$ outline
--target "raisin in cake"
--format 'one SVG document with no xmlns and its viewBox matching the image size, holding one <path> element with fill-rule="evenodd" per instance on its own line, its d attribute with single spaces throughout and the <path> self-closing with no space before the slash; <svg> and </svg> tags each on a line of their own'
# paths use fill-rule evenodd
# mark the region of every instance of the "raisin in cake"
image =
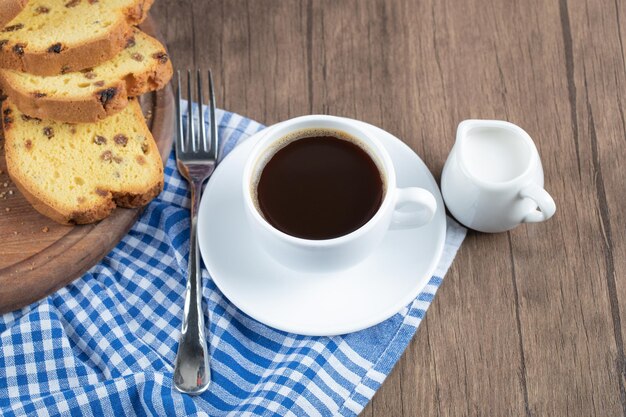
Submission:
<svg viewBox="0 0 626 417">
<path fill-rule="evenodd" d="M 4 26 L 0 33 L 0 67 L 13 69 L 39 75 L 53 75 L 75 71 L 95 66 L 112 58 L 123 49 L 132 36 L 132 25 L 139 23 L 144 19 L 153 0 L 30 0 L 19 14 Z"/>
<path fill-rule="evenodd" d="M 162 88 L 170 80 L 173 70 L 164 46 L 157 40 L 135 28 L 133 41 L 129 46 L 112 59 L 100 65 L 83 71 L 53 76 L 38 76 L 13 70 L 0 69 L 0 84 L 13 103 L 24 113 L 32 117 L 48 118 L 60 121 L 77 123 L 84 122 L 94 122 L 121 111 L 127 105 L 127 98 Z"/>
<path fill-rule="evenodd" d="M 98 123 L 70 124 L 32 118 L 20 112 L 8 98 L 2 106 L 6 156 L 8 173 L 21 192 L 38 211 L 56 221 L 65 224 L 80 224 L 91 223 L 107 217 L 116 206 L 127 207 L 142 207 L 159 194 L 163 186 L 163 166 L 157 147 L 145 122 L 137 99 L 132 99 L 124 110 Z"/>
</svg>

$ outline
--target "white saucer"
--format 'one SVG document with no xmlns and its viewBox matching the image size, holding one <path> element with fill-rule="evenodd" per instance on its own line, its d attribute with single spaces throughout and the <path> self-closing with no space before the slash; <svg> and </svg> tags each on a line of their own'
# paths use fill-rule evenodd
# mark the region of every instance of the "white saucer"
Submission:
<svg viewBox="0 0 626 417">
<path fill-rule="evenodd" d="M 391 155 L 396 170 L 398 187 L 417 186 L 430 190 L 439 204 L 434 219 L 425 227 L 401 230 L 390 230 L 380 246 L 365 260 L 352 268 L 333 274 L 320 275 L 303 272 L 296 272 L 281 265 L 268 256 L 250 233 L 244 210 L 241 186 L 243 167 L 247 156 L 262 133 L 256 134 L 234 149 L 217 168 L 206 187 L 199 210 L 198 235 L 202 257 L 211 277 L 225 296 L 242 311 L 259 321 L 280 330 L 306 335 L 327 336 L 353 332 L 378 324 L 398 312 L 415 298 L 428 282 L 442 253 L 445 239 L 446 223 L 444 204 L 435 180 L 424 163 L 409 147 L 389 133 L 366 123 L 355 121 L 363 128 L 372 129 Z"/>
</svg>

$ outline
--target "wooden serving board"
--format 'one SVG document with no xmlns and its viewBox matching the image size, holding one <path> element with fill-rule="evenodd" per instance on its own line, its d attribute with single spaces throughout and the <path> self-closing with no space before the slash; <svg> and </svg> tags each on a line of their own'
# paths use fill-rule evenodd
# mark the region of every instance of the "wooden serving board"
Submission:
<svg viewBox="0 0 626 417">
<path fill-rule="evenodd" d="M 77 226 L 64 226 L 56 223 L 34 210 L 17 189 L 8 176 L 4 154 L 4 139 L 0 137 L 0 313 L 15 310 L 38 300 L 73 281 L 104 257 L 125 235 L 140 215 L 141 209 L 115 209 L 111 216 L 96 224 Z M 148 124 L 164 161 L 169 155 L 172 145 L 174 121 L 174 102 L 171 85 L 161 91 L 144 95 L 140 100 Z M 153 20 L 149 18 L 141 26 L 142 30 L 153 36 L 159 37 Z"/>
</svg>

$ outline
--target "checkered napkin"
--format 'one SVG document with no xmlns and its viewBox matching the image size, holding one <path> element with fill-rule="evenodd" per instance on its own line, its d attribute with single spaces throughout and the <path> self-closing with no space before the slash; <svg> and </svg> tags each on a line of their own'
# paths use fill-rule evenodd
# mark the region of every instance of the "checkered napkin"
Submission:
<svg viewBox="0 0 626 417">
<path fill-rule="evenodd" d="M 204 269 L 203 292 L 211 357 L 212 386 L 198 398 L 182 395 L 172 389 L 172 374 L 181 324 L 187 267 L 189 224 L 187 184 L 177 173 L 174 157 L 170 155 L 165 171 L 165 190 L 146 209 L 140 219 L 115 249 L 81 278 L 46 298 L 20 310 L 0 316 L 0 414 L 4 416 L 22 415 L 123 416 L 223 416 L 260 415 L 303 416 L 358 415 L 389 373 L 416 331 L 465 235 L 465 230 L 449 219 L 444 252 L 434 275 L 419 296 L 399 313 L 379 325 L 356 333 L 333 337 L 308 337 L 282 332 L 262 324 L 242 313 L 224 297 Z M 222 155 L 228 154 L 237 144 L 264 127 L 260 124 L 229 112 L 218 112 L 219 132 L 223 144 Z"/>
</svg>

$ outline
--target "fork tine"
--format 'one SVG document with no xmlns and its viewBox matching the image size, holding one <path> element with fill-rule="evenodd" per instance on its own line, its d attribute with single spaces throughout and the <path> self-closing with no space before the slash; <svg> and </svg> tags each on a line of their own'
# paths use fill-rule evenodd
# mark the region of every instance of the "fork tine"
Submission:
<svg viewBox="0 0 626 417">
<path fill-rule="evenodd" d="M 215 119 L 215 96 L 214 92 L 213 79 L 211 70 L 208 71 L 209 87 L 209 110 L 210 114 L 211 144 L 211 154 L 217 161 L 219 149 L 219 141 L 216 122 Z"/>
<path fill-rule="evenodd" d="M 185 139 L 185 150 L 188 151 L 190 150 L 194 152 L 196 151 L 195 144 L 195 133 L 193 115 L 193 100 L 192 89 L 191 85 L 193 80 L 192 79 L 191 71 L 189 69 L 187 72 L 187 88 L 188 100 L 187 123 L 187 135 Z"/>
<path fill-rule="evenodd" d="M 177 79 L 176 102 L 177 130 L 177 137 L 175 142 L 176 148 L 176 153 L 177 157 L 181 155 L 184 150 L 183 145 L 184 138 L 183 119 L 181 109 L 181 90 L 180 75 L 180 71 L 177 71 Z"/>
<path fill-rule="evenodd" d="M 202 85 L 201 72 L 198 68 L 196 73 L 197 81 L 198 107 L 199 115 L 199 127 L 200 139 L 198 148 L 200 151 L 209 152 L 209 144 L 207 138 L 204 117 L 204 112 L 202 104 L 203 102 L 203 92 Z"/>
</svg>

